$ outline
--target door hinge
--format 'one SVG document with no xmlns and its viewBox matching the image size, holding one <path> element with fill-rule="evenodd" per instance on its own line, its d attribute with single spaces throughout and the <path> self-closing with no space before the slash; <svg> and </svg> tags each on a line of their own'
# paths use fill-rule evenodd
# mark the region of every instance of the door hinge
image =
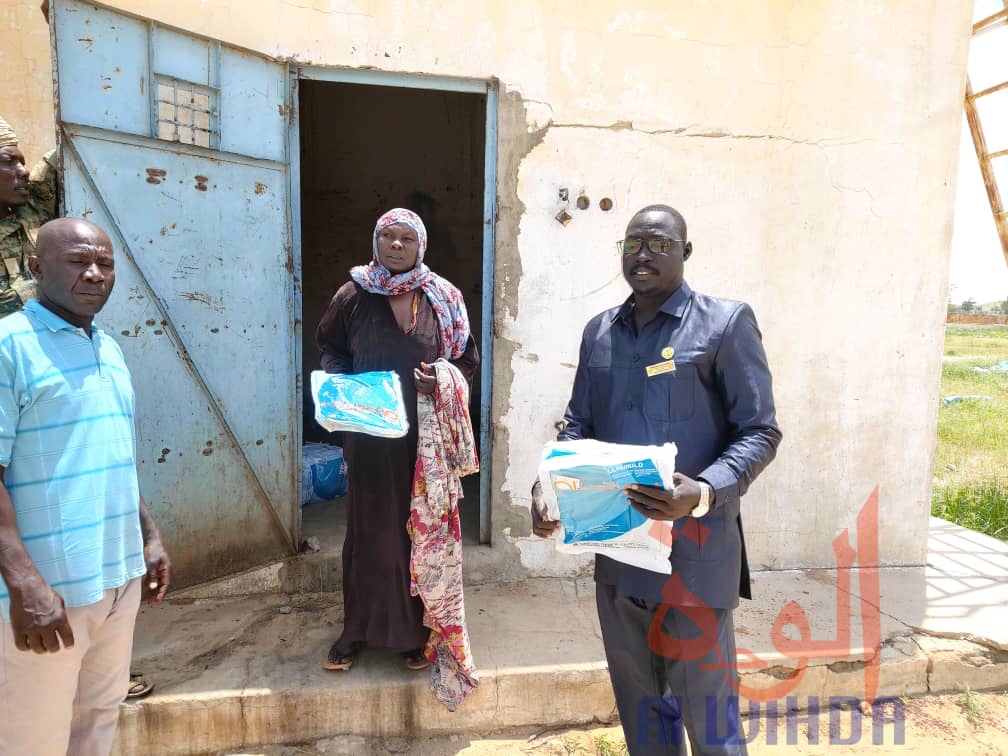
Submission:
<svg viewBox="0 0 1008 756">
<path fill-rule="evenodd" d="M 295 119 L 295 114 L 296 112 L 294 107 L 285 103 L 281 103 L 278 107 L 278 112 L 282 118 L 286 118 L 289 124 L 293 124 Z"/>
</svg>

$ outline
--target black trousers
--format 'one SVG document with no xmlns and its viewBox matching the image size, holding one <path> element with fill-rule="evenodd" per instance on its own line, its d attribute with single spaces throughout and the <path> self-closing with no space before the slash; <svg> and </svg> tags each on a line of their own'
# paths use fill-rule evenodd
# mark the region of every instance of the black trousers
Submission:
<svg viewBox="0 0 1008 756">
<path fill-rule="evenodd" d="M 656 602 L 618 594 L 614 586 L 596 583 L 596 600 L 610 676 L 630 756 L 653 754 L 687 754 L 684 735 L 688 737 L 694 756 L 713 754 L 745 755 L 747 751 L 740 728 L 738 698 L 728 679 L 729 674 L 735 680 L 736 670 L 719 668 L 722 663 L 735 663 L 734 628 L 731 609 L 710 609 L 707 617 L 711 624 L 704 630 L 679 609 Z M 656 614 L 663 608 L 668 610 L 661 622 L 661 636 L 656 632 L 649 636 Z M 689 659 L 708 644 L 712 647 L 699 658 Z M 675 639 L 684 641 L 677 650 Z M 716 625 L 716 642 L 712 642 Z"/>
</svg>

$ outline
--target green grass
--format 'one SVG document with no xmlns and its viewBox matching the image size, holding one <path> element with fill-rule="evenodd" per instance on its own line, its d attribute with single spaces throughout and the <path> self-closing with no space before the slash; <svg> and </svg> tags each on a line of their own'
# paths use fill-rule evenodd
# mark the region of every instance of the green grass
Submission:
<svg viewBox="0 0 1008 756">
<path fill-rule="evenodd" d="M 626 756 L 628 749 L 625 743 L 619 742 L 615 743 L 611 741 L 603 734 L 594 738 L 596 749 L 598 756 Z"/>
<path fill-rule="evenodd" d="M 972 327 L 956 326 L 947 326 L 945 337 L 945 355 L 955 357 L 976 357 L 982 360 L 996 357 L 1000 354 L 1001 359 L 1008 359 L 1008 354 L 1004 353 L 1004 348 L 1008 341 L 1008 326 L 976 326 Z M 999 360 L 992 359 L 991 364 Z"/>
<path fill-rule="evenodd" d="M 974 367 L 989 367 L 1008 358 L 1008 327 L 976 327 L 947 327 L 945 338 L 945 355 L 951 359 L 943 361 L 941 395 L 978 395 L 991 397 L 991 401 L 973 400 L 940 407 L 932 511 L 934 515 L 1008 541 L 1008 372 L 988 373 L 975 372 Z"/>
<path fill-rule="evenodd" d="M 560 738 L 560 745 L 566 755 L 567 756 L 575 756 L 578 754 L 587 754 L 588 752 L 586 747 L 571 738 L 565 736 Z"/>
<path fill-rule="evenodd" d="M 959 704 L 974 725 L 980 717 L 981 713 L 980 706 L 975 694 L 968 684 L 964 684 L 960 686 L 961 692 Z"/>
<path fill-rule="evenodd" d="M 976 486 L 950 487 L 935 488 L 931 511 L 934 515 L 1003 540 L 1008 541 L 1008 491 L 1004 485 L 996 482 L 990 482 Z"/>
</svg>

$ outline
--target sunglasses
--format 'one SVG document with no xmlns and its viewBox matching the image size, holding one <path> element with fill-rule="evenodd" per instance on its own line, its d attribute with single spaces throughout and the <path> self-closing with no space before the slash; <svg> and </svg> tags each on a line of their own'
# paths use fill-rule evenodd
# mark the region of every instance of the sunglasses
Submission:
<svg viewBox="0 0 1008 756">
<path fill-rule="evenodd" d="M 683 243 L 683 240 L 673 239 L 665 237 L 655 237 L 647 239 L 642 239 L 634 237 L 629 237 L 617 242 L 617 247 L 621 254 L 626 255 L 634 255 L 639 253 L 642 247 L 646 247 L 650 254 L 666 256 L 670 255 L 676 244 Z"/>
</svg>

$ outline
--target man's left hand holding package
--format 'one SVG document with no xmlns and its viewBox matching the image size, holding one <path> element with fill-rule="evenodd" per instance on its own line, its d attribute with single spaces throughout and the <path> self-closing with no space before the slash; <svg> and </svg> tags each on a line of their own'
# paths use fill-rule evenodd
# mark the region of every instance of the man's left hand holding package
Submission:
<svg viewBox="0 0 1008 756">
<path fill-rule="evenodd" d="M 559 521 L 561 534 L 557 542 L 557 550 L 566 553 L 602 553 L 616 560 L 656 572 L 670 574 L 670 546 L 654 534 L 654 521 L 629 505 L 627 489 L 634 485 L 672 490 L 677 448 L 671 443 L 660 446 L 622 445 L 583 439 L 546 444 L 539 467 L 540 505 L 546 518 Z"/>
</svg>

